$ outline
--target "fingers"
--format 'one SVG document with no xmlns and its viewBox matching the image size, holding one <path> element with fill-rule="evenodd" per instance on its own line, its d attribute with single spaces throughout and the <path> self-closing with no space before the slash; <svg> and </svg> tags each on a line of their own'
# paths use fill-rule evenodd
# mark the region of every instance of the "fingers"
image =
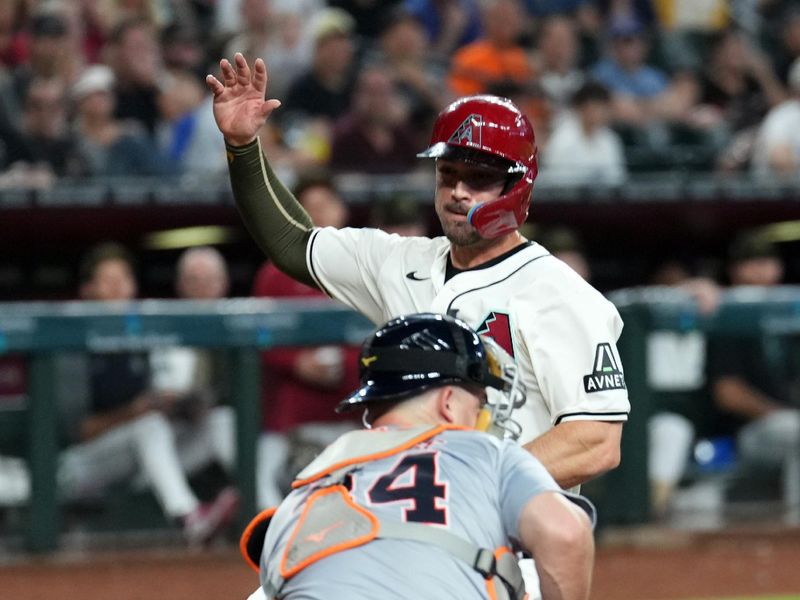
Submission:
<svg viewBox="0 0 800 600">
<path fill-rule="evenodd" d="M 254 68 L 253 83 L 257 90 L 261 92 L 266 92 L 267 76 L 266 66 L 262 58 L 257 58 L 254 64 Z"/>
<path fill-rule="evenodd" d="M 236 66 L 236 78 L 239 83 L 243 85 L 248 85 L 251 80 L 251 71 L 244 57 L 241 53 L 237 52 L 234 57 L 234 61 Z"/>
<path fill-rule="evenodd" d="M 216 96 L 224 91 L 224 85 L 212 75 L 208 74 L 206 77 L 206 82 L 209 89 L 210 89 L 214 96 Z"/>
<path fill-rule="evenodd" d="M 261 107 L 260 111 L 262 116 L 266 116 L 270 114 L 274 110 L 281 106 L 281 102 L 276 99 L 271 99 L 264 102 Z"/>
<path fill-rule="evenodd" d="M 226 59 L 222 59 L 220 62 L 220 67 L 225 87 L 232 87 L 236 82 L 236 74 L 230 62 Z"/>
</svg>

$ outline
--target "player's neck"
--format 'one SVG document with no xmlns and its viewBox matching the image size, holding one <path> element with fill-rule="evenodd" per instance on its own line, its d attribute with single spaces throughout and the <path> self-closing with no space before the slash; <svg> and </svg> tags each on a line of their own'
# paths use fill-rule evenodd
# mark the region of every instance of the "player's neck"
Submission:
<svg viewBox="0 0 800 600">
<path fill-rule="evenodd" d="M 516 231 L 496 239 L 488 240 L 483 240 L 476 244 L 472 244 L 468 246 L 461 246 L 451 243 L 450 250 L 450 258 L 453 266 L 458 269 L 469 269 L 485 263 L 498 257 L 519 245 L 527 241 L 520 233 Z"/>
</svg>

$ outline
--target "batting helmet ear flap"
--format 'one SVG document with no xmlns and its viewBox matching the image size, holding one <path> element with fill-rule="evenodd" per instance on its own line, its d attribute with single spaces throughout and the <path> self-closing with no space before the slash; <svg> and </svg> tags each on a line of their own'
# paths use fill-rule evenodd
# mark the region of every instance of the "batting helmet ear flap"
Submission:
<svg viewBox="0 0 800 600">
<path fill-rule="evenodd" d="M 486 239 L 492 239 L 516 231 L 527 218 L 532 194 L 535 175 L 531 171 L 527 171 L 511 190 L 495 200 L 478 204 L 472 207 L 468 213 L 467 218 L 469 222 L 477 231 L 480 236 Z"/>
</svg>

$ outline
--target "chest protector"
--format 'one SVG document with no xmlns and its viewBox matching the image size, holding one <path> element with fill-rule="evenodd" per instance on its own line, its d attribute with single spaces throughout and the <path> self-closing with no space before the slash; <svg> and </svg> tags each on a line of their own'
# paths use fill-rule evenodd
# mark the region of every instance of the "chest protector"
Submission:
<svg viewBox="0 0 800 600">
<path fill-rule="evenodd" d="M 292 487 L 298 489 L 316 483 L 316 488 L 307 498 L 301 515 L 294 527 L 281 557 L 278 573 L 269 573 L 264 586 L 269 598 L 278 597 L 285 582 L 311 564 L 335 553 L 368 543 L 377 538 L 410 540 L 436 546 L 474 568 L 485 580 L 489 597 L 493 600 L 522 600 L 525 596 L 524 584 L 516 556 L 506 546 L 493 550 L 482 548 L 448 531 L 423 524 L 380 520 L 371 512 L 353 501 L 343 482 L 348 473 L 365 463 L 397 454 L 437 435 L 446 429 L 461 429 L 457 427 L 441 425 L 389 431 L 360 430 L 347 433 L 330 446 L 299 474 Z M 276 508 L 270 508 L 257 515 L 247 527 L 240 540 L 240 549 L 246 561 L 257 571 L 268 526 Z"/>
</svg>

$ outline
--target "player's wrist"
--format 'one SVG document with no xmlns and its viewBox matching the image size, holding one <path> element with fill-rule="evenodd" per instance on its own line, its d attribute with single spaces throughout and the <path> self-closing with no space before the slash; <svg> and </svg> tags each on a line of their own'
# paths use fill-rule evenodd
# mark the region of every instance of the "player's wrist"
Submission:
<svg viewBox="0 0 800 600">
<path fill-rule="evenodd" d="M 256 135 L 249 138 L 238 138 L 226 137 L 225 140 L 226 149 L 234 153 L 248 150 L 257 144 L 258 139 Z"/>
</svg>

